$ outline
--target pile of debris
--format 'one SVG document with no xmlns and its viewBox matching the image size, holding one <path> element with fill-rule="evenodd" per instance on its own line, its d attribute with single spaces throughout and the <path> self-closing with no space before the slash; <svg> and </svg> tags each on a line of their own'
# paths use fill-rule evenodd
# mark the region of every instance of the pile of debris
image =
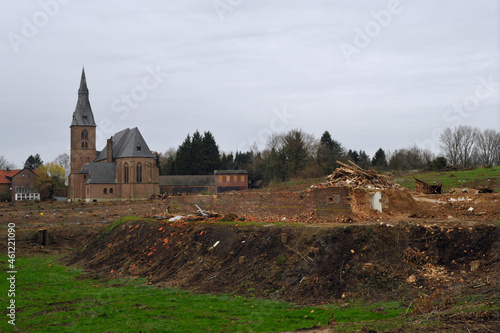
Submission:
<svg viewBox="0 0 500 333">
<path fill-rule="evenodd" d="M 175 193 L 167 193 L 159 194 L 157 195 L 153 194 L 150 196 L 150 200 L 154 200 L 157 199 L 162 200 L 170 198 L 168 197 L 177 196 L 182 196 L 185 194 L 177 192 Z"/>
<path fill-rule="evenodd" d="M 442 192 L 442 184 L 438 184 L 432 185 L 425 182 L 414 177 L 415 181 L 415 188 L 417 192 L 428 194 L 441 194 Z"/>
<path fill-rule="evenodd" d="M 351 187 L 371 189 L 389 189 L 393 188 L 398 189 L 404 189 L 400 185 L 393 182 L 386 176 L 378 174 L 375 170 L 366 170 L 349 161 L 350 165 L 345 164 L 339 161 L 336 162 L 343 167 L 341 167 L 336 169 L 331 175 L 327 176 L 327 181 L 319 186 L 322 187 L 341 187 L 346 186 Z"/>
</svg>

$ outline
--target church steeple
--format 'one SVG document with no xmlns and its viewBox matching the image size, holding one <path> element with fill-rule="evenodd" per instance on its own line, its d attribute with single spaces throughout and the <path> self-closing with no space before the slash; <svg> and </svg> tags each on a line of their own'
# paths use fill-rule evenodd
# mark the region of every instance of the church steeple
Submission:
<svg viewBox="0 0 500 333">
<path fill-rule="evenodd" d="M 79 94 L 87 94 L 87 96 L 89 92 L 87 86 L 86 79 L 85 75 L 84 68 L 82 68 L 82 72 L 80 84 L 80 87 L 78 91 Z"/>
<path fill-rule="evenodd" d="M 74 112 L 72 121 L 71 126 L 96 126 L 89 100 L 89 93 L 86 80 L 85 72 L 83 68 L 81 77 L 80 86 L 78 92 L 78 99 L 76 107 Z"/>
<path fill-rule="evenodd" d="M 81 172 L 84 165 L 93 161 L 96 155 L 96 125 L 89 100 L 89 94 L 84 69 L 82 69 L 80 84 L 78 91 L 78 100 L 74 111 L 70 128 L 70 168 L 68 196 L 71 200 L 75 200 L 85 198 L 85 188 L 86 176 Z"/>
</svg>

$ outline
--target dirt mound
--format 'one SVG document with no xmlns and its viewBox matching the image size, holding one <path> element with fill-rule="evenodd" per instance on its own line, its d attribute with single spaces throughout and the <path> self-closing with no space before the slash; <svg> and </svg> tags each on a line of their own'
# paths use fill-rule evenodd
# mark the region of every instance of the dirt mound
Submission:
<svg viewBox="0 0 500 333">
<path fill-rule="evenodd" d="M 82 266 L 93 274 L 97 273 L 106 276 L 122 276 L 145 277 L 159 286 L 180 287 L 203 293 L 228 293 L 280 299 L 306 304 L 336 301 L 343 298 L 372 297 L 378 299 L 392 299 L 399 296 L 415 297 L 420 293 L 431 293 L 437 289 L 447 289 L 484 280 L 494 293 L 498 292 L 492 281 L 498 281 L 498 258 L 494 248 L 498 249 L 499 227 L 490 226 L 442 228 L 434 227 L 429 228 L 402 223 L 396 226 L 385 225 L 333 227 L 320 226 L 239 225 L 235 223 L 218 224 L 183 222 L 161 222 L 149 220 L 137 220 L 116 224 L 103 232 L 69 259 L 68 263 Z"/>
<path fill-rule="evenodd" d="M 82 247 L 97 235 L 105 229 L 107 225 L 100 223 L 95 224 L 77 225 L 56 225 L 44 227 L 32 227 L 26 228 L 24 227 L 16 228 L 16 255 L 21 256 L 44 253 L 59 254 L 64 254 L 73 251 Z M 0 245 L 7 249 L 7 229 L 3 229 L 0 233 Z"/>
</svg>

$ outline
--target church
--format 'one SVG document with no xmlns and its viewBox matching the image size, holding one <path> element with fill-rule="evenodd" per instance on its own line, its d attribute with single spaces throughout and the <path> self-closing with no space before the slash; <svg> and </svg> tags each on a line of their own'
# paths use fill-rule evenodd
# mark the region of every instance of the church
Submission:
<svg viewBox="0 0 500 333">
<path fill-rule="evenodd" d="M 152 195 L 159 195 L 159 170 L 156 164 L 156 158 L 147 145 L 138 128 L 125 129 L 113 135 L 107 142 L 105 147 L 100 151 L 96 150 L 96 125 L 90 103 L 86 79 L 84 69 L 82 72 L 77 103 L 72 119 L 70 130 L 70 169 L 68 195 L 68 201 L 80 201 L 89 202 L 119 200 L 130 200 L 147 199 Z"/>
</svg>

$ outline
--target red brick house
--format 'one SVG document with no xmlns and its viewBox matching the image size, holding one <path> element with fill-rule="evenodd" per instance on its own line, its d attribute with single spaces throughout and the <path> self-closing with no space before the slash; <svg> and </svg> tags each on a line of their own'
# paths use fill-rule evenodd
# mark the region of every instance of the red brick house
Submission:
<svg viewBox="0 0 500 333">
<path fill-rule="evenodd" d="M 0 196 L 1 200 L 19 201 L 22 200 L 40 200 L 40 194 L 37 189 L 37 185 L 38 177 L 36 173 L 29 169 L 25 168 L 21 170 L 0 170 Z"/>
<path fill-rule="evenodd" d="M 215 170 L 214 172 L 216 189 L 216 193 L 219 193 L 236 190 L 244 190 L 248 189 L 248 173 L 244 170 Z"/>
<path fill-rule="evenodd" d="M 89 94 L 84 71 L 82 71 L 80 86 L 78 93 L 78 99 L 70 128 L 71 135 L 70 166 L 68 197 L 69 201 L 98 201 L 146 199 L 153 195 L 159 194 L 159 173 L 154 156 L 137 128 L 123 130 L 117 133 L 107 140 L 107 145 L 100 151 L 96 151 L 96 125 L 89 100 Z"/>
<path fill-rule="evenodd" d="M 215 170 L 213 175 L 175 175 L 161 176 L 159 177 L 160 189 L 162 193 L 198 193 L 205 192 L 213 194 L 231 191 L 244 190 L 248 189 L 248 173 L 244 170 Z"/>
</svg>

